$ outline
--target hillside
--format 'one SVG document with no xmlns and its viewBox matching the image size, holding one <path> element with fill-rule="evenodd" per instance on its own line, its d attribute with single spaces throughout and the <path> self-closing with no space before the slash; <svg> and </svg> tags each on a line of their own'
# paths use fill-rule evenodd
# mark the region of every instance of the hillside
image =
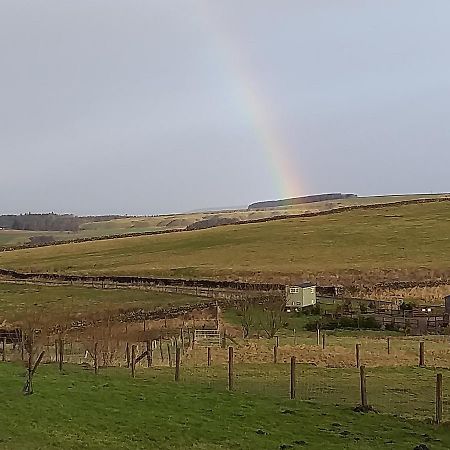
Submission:
<svg viewBox="0 0 450 450">
<path fill-rule="evenodd" d="M 13 251 L 0 254 L 0 267 L 26 271 L 43 271 L 63 273 L 157 275 L 184 277 L 201 277 L 274 281 L 314 278 L 323 282 L 348 282 L 362 280 L 366 282 L 399 279 L 421 280 L 440 277 L 450 277 L 450 202 L 385 207 L 377 209 L 363 209 L 316 217 L 288 219 L 258 224 L 234 225 L 199 231 L 147 237 L 137 237 Z"/>
<path fill-rule="evenodd" d="M 205 300 L 197 297 L 155 292 L 150 292 L 136 290 L 96 289 L 87 287 L 69 286 L 46 286 L 4 283 L 0 282 L 0 324 L 4 321 L 20 321 L 25 318 L 37 316 L 49 323 L 56 323 L 71 320 L 85 320 L 102 317 L 102 314 L 116 316 L 122 312 L 141 309 L 148 311 L 153 311 L 159 308 L 169 308 L 204 303 Z"/>
<path fill-rule="evenodd" d="M 77 231 L 32 231 L 27 229 L 19 230 L 11 230 L 12 221 L 7 219 L 14 216 L 0 216 L 4 218 L 4 224 L 0 223 L 0 248 L 16 247 L 23 245 L 41 245 L 45 243 L 92 239 L 96 239 L 104 237 L 161 232 L 189 229 L 204 229 L 227 223 L 235 223 L 309 213 L 333 210 L 358 205 L 384 204 L 402 201 L 413 201 L 419 199 L 438 199 L 447 195 L 441 194 L 423 194 L 419 195 L 401 195 L 361 197 L 319 201 L 313 203 L 288 205 L 257 210 L 214 211 L 154 216 L 130 217 L 101 216 L 81 217 Z"/>
</svg>

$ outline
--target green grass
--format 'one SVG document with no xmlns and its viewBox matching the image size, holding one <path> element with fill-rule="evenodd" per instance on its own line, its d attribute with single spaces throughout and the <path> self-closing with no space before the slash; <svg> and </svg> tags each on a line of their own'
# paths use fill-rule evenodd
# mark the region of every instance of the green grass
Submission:
<svg viewBox="0 0 450 450">
<path fill-rule="evenodd" d="M 381 209 L 352 211 L 329 216 L 286 220 L 257 224 L 230 226 L 188 233 L 147 237 L 139 237 L 16 251 L 0 254 L 0 267 L 24 270 L 66 273 L 160 275 L 195 277 L 265 279 L 304 278 L 309 275 L 338 274 L 344 279 L 354 279 L 362 274 L 369 274 L 375 281 L 401 273 L 403 278 L 420 279 L 434 274 L 447 274 L 450 263 L 450 202 L 386 207 Z"/>
<path fill-rule="evenodd" d="M 314 212 L 328 210 L 357 205 L 385 204 L 395 202 L 422 199 L 435 199 L 449 196 L 444 194 L 427 194 L 415 195 L 401 195 L 362 197 L 340 200 L 326 201 L 287 207 L 282 207 L 265 210 L 254 210 L 250 211 L 244 210 L 178 214 L 162 216 L 124 217 L 107 221 L 83 223 L 78 232 L 60 232 L 0 230 L 0 247 L 27 244 L 32 236 L 39 236 L 48 235 L 59 241 L 134 233 L 140 233 L 167 230 L 183 229 L 187 226 L 197 221 L 214 216 L 227 217 L 242 220 L 251 220 L 280 215 L 294 215 L 309 212 Z"/>
<path fill-rule="evenodd" d="M 112 314 L 119 312 L 141 308 L 148 311 L 163 308 L 193 304 L 204 302 L 204 299 L 191 296 L 135 290 L 103 289 L 69 286 L 47 286 L 0 283 L 0 324 L 3 319 L 11 320 L 15 319 L 19 320 L 23 318 L 37 315 L 55 318 L 60 317 L 74 317 L 83 318 L 108 311 Z"/>
<path fill-rule="evenodd" d="M 236 392 L 228 393 L 224 384 L 213 381 L 225 374 L 225 368 L 212 369 L 210 373 L 182 369 L 182 381 L 176 385 L 169 370 L 140 370 L 136 379 L 132 380 L 124 370 L 102 370 L 99 376 L 78 367 L 66 366 L 64 374 L 59 374 L 54 366 L 41 366 L 35 378 L 35 394 L 26 398 L 21 392 L 24 380 L 24 369 L 17 365 L 0 363 L 0 383 L 2 395 L 0 449 L 88 448 L 93 449 L 262 449 L 299 448 L 318 449 L 381 449 L 390 448 L 409 450 L 424 442 L 433 450 L 442 450 L 450 448 L 450 434 L 447 427 L 436 428 L 421 421 L 414 421 L 385 414 L 360 414 L 352 412 L 353 398 L 338 406 L 331 404 L 337 397 L 327 398 L 326 391 L 322 401 L 289 401 L 285 393 L 272 388 L 265 378 L 253 380 L 248 389 L 237 381 Z M 354 382 L 344 375 L 340 383 Z M 278 373 L 286 372 L 286 367 L 278 367 Z M 414 410 L 414 401 L 409 406 Z"/>
</svg>

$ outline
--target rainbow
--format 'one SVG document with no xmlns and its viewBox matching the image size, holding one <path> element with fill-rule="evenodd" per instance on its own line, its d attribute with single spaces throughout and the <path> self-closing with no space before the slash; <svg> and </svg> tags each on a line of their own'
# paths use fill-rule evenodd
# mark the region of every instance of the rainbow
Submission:
<svg viewBox="0 0 450 450">
<path fill-rule="evenodd" d="M 252 127 L 264 150 L 269 167 L 273 174 L 278 193 L 284 198 L 290 198 L 305 195 L 305 191 L 300 181 L 301 177 L 295 162 L 294 149 L 288 144 L 277 126 L 277 121 L 271 112 L 268 99 L 264 97 L 262 88 L 258 84 L 258 79 L 247 63 L 240 46 L 229 32 L 221 26 L 212 9 L 212 2 L 207 0 L 199 0 L 200 10 L 220 50 L 217 54 L 222 55 L 225 72 L 231 72 L 231 77 L 236 93 Z"/>
</svg>

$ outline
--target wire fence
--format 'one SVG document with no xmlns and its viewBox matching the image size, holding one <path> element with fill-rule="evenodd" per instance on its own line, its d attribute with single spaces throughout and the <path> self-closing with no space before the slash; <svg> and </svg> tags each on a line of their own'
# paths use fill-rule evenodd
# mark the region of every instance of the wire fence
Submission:
<svg viewBox="0 0 450 450">
<path fill-rule="evenodd" d="M 233 345 L 233 355 L 231 363 L 229 341 L 225 347 L 197 347 L 190 336 L 178 336 L 133 344 L 117 340 L 107 340 L 96 342 L 79 339 L 68 342 L 61 339 L 39 343 L 33 351 L 35 358 L 44 350 L 43 364 L 60 363 L 66 368 L 68 364 L 84 365 L 88 369 L 100 368 L 100 373 L 110 367 L 130 368 L 130 376 L 142 377 L 151 374 L 173 383 L 178 369 L 180 383 L 200 384 L 216 390 L 226 390 L 273 398 L 275 402 L 292 397 L 293 384 L 291 358 L 300 346 L 283 339 L 277 340 L 280 347 L 272 346 L 273 341 L 268 340 L 259 346 Z M 354 408 L 362 404 L 360 366 L 365 365 L 366 401 L 375 411 L 408 419 L 434 421 L 437 417 L 437 408 L 441 408 L 440 421 L 450 423 L 450 372 L 447 361 L 421 368 L 416 364 L 374 367 L 370 365 L 371 355 L 380 352 L 387 358 L 386 340 L 361 346 L 360 359 L 342 367 L 320 367 L 310 363 L 300 356 L 296 357 L 294 388 L 296 401 L 310 402 L 318 407 L 325 406 L 338 406 Z M 405 338 L 394 339 L 389 350 L 389 357 L 405 351 L 417 353 L 418 341 Z M 27 361 L 27 352 L 19 345 L 9 344 L 1 354 L 4 361 Z M 308 351 L 332 355 L 336 349 L 346 343 L 330 340 L 326 350 L 311 342 Z M 433 345 L 446 344 L 446 339 L 425 342 L 430 353 L 425 360 L 436 362 Z M 437 395 L 437 374 L 443 374 L 442 395 Z M 180 364 L 177 370 L 177 352 Z"/>
<path fill-rule="evenodd" d="M 367 403 L 377 412 L 409 419 L 432 421 L 436 420 L 436 374 L 443 372 L 432 369 L 400 368 L 386 368 L 370 369 L 366 369 Z M 359 369 L 327 368 L 318 368 L 299 364 L 296 368 L 295 396 L 297 400 L 310 402 L 318 406 L 336 406 L 354 408 L 361 404 L 361 396 L 360 373 Z M 291 398 L 291 365 L 282 363 L 271 365 L 258 365 L 238 364 L 234 366 L 233 391 L 247 393 L 272 397 L 277 400 Z M 209 367 L 182 367 L 181 381 L 188 383 L 199 383 L 206 384 L 212 389 L 228 390 L 228 366 L 223 364 Z M 450 371 L 444 371 L 442 422 L 450 422 Z"/>
</svg>

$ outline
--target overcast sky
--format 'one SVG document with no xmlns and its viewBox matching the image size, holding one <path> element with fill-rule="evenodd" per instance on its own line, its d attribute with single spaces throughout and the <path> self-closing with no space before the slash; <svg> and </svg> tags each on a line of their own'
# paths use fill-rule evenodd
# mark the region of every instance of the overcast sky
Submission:
<svg viewBox="0 0 450 450">
<path fill-rule="evenodd" d="M 346 192 L 369 194 L 450 191 L 450 57 L 449 0 L 225 0 L 0 0 L 0 213 L 57 211 L 81 214 L 123 213 L 144 214 L 189 210 L 206 207 L 241 205 L 291 194 Z M 285 159 L 288 171 L 267 157 L 271 153 Z"/>
</svg>

